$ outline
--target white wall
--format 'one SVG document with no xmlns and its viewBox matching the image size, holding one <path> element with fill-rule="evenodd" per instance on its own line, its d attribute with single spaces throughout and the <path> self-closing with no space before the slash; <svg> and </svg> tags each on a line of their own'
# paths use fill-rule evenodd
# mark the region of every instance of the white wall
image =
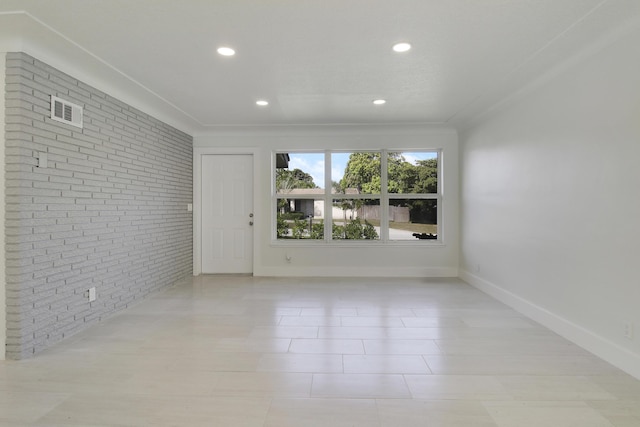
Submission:
<svg viewBox="0 0 640 427">
<path fill-rule="evenodd" d="M 434 277 L 458 276 L 458 162 L 457 133 L 450 129 L 409 126 L 399 127 L 377 126 L 369 127 L 339 126 L 335 127 L 292 127 L 280 129 L 236 129 L 194 136 L 194 156 L 205 151 L 209 153 L 252 152 L 254 156 L 256 180 L 255 197 L 255 228 L 254 274 L 260 276 L 379 276 Z M 443 184 L 445 189 L 444 209 L 441 221 L 445 245 L 404 244 L 373 244 L 369 242 L 351 245 L 331 245 L 315 242 L 273 242 L 271 235 L 271 170 L 272 154 L 273 150 L 338 149 L 383 149 L 443 149 Z M 194 176 L 194 192 L 199 191 L 199 177 Z M 198 197 L 194 196 L 194 213 L 200 208 L 197 204 Z M 193 239 L 197 249 L 200 237 L 196 234 Z M 199 274 L 196 261 L 193 274 Z M 291 257 L 291 262 L 286 261 L 287 254 Z"/>
<path fill-rule="evenodd" d="M 640 209 L 640 29 L 635 28 L 578 62 L 574 61 L 506 107 L 492 114 L 460 135 L 461 165 L 461 277 L 494 295 L 630 373 L 640 377 Z M 635 324 L 635 338 L 624 338 L 624 323 Z"/>
<path fill-rule="evenodd" d="M 6 338 L 6 298 L 5 293 L 6 289 L 5 268 L 5 234 L 4 230 L 5 216 L 5 212 L 4 208 L 5 204 L 5 163 L 4 159 L 5 155 L 5 95 L 4 86 L 5 88 L 6 66 L 6 53 L 0 51 L 0 87 L 3 88 L 0 97 L 0 208 L 0 223 L 2 227 L 0 234 L 0 350 L 0 360 L 4 360 L 6 352 L 5 350 Z"/>
</svg>

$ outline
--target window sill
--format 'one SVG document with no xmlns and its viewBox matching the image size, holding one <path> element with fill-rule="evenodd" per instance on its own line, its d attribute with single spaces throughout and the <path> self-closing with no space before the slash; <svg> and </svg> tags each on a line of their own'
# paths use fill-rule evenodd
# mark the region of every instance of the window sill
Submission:
<svg viewBox="0 0 640 427">
<path fill-rule="evenodd" d="M 365 240 L 363 241 L 335 240 L 330 241 L 320 240 L 300 239 L 298 240 L 293 239 L 289 240 L 271 240 L 270 247 L 283 247 L 294 248 L 307 247 L 320 248 L 318 247 L 335 248 L 359 247 L 366 248 L 405 247 L 418 248 L 442 248 L 447 246 L 445 242 L 438 240 L 395 241 L 379 241 Z"/>
</svg>

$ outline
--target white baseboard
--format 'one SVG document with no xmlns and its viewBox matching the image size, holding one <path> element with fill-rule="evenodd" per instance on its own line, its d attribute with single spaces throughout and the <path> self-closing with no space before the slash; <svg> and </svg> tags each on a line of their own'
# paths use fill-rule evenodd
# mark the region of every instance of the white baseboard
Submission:
<svg viewBox="0 0 640 427">
<path fill-rule="evenodd" d="M 504 303 L 521 313 L 604 360 L 640 380 L 640 356 L 623 347 L 572 322 L 494 284 L 464 270 L 460 270 L 459 278 L 476 288 Z"/>
<path fill-rule="evenodd" d="M 275 277 L 404 277 L 408 278 L 417 277 L 458 277 L 458 268 L 434 267 L 426 267 L 422 268 L 418 267 L 386 268 L 356 267 L 307 267 L 287 266 L 285 267 L 265 267 L 259 268 L 254 271 L 254 276 Z"/>
</svg>

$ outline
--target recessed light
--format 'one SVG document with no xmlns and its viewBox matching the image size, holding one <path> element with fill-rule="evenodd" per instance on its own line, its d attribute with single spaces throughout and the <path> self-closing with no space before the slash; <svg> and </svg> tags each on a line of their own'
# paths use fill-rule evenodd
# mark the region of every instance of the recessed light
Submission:
<svg viewBox="0 0 640 427">
<path fill-rule="evenodd" d="M 386 103 L 386 100 L 382 99 L 377 99 L 373 101 L 373 104 L 376 105 L 382 105 Z"/>
<path fill-rule="evenodd" d="M 265 100 L 257 100 L 256 103 L 256 105 L 261 106 L 268 106 L 269 104 L 269 102 Z"/>
<path fill-rule="evenodd" d="M 403 53 L 401 52 L 406 52 L 411 49 L 411 44 L 410 44 L 406 42 L 402 42 L 398 43 L 393 46 L 393 50 L 396 52 Z"/>
<path fill-rule="evenodd" d="M 227 56 L 232 56 L 236 53 L 234 49 L 227 47 L 219 47 L 217 50 L 217 51 L 220 55 Z"/>
</svg>

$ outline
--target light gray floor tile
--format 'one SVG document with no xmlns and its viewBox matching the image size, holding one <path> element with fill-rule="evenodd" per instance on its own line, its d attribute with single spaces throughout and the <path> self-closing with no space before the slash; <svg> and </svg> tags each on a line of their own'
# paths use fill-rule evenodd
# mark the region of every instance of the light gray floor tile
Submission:
<svg viewBox="0 0 640 427">
<path fill-rule="evenodd" d="M 583 402 L 555 402 L 543 401 L 527 402 L 518 401 L 514 402 L 486 402 L 485 407 L 499 427 L 530 427 L 551 426 L 576 427 L 614 427 L 611 423 L 595 410 Z"/>
<path fill-rule="evenodd" d="M 0 426 L 217 426 L 242 427 L 285 426 L 522 427 L 530 426 L 640 427 L 640 382 L 457 279 L 321 278 L 268 278 L 202 276 L 191 278 L 25 361 L 0 361 Z"/>
<path fill-rule="evenodd" d="M 282 399 L 276 398 L 273 402 L 267 416 L 265 427 L 298 427 L 302 426 L 309 427 L 369 427 L 378 425 L 378 417 L 375 400 L 369 399 Z"/>
<path fill-rule="evenodd" d="M 497 425 L 484 407 L 480 402 L 460 400 L 378 399 L 377 404 L 381 427 L 472 427 L 496 427 Z"/>
</svg>

